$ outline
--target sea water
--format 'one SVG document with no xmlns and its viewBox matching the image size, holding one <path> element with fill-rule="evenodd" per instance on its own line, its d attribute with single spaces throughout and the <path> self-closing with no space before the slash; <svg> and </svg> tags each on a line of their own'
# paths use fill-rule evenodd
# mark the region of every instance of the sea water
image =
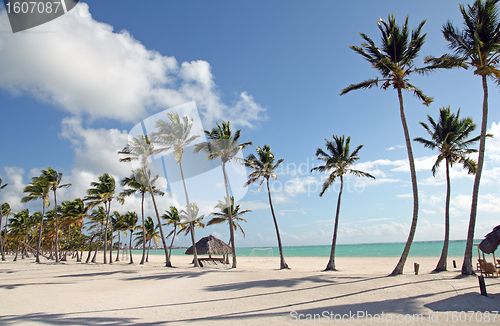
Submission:
<svg viewBox="0 0 500 326">
<path fill-rule="evenodd" d="M 375 244 L 364 244 L 336 245 L 335 257 L 400 257 L 403 251 L 405 243 L 379 243 Z M 321 246 L 287 246 L 283 247 L 284 257 L 330 257 L 331 245 L 323 245 Z M 432 241 L 430 242 L 413 242 L 409 255 L 411 257 L 440 257 L 443 245 L 443 241 Z M 459 241 L 450 241 L 448 253 L 448 257 L 460 257 L 464 255 L 466 241 L 461 240 Z M 236 248 L 236 255 L 246 257 L 253 255 L 260 257 L 269 255 L 270 250 L 253 250 L 254 247 L 242 247 L 244 248 Z M 172 255 L 184 255 L 186 249 L 172 249 Z M 150 254 L 164 254 L 163 249 L 151 249 Z M 272 247 L 272 254 L 275 258 L 279 256 L 279 251 L 277 247 Z M 142 250 L 133 250 L 133 254 L 142 254 Z M 473 247 L 473 254 L 475 258 L 477 255 L 477 248 Z M 258 249 L 266 249 L 262 247 L 255 247 Z"/>
</svg>

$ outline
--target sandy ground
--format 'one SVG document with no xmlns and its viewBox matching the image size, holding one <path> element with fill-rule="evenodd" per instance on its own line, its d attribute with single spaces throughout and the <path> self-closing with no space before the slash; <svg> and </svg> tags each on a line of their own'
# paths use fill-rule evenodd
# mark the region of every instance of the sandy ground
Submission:
<svg viewBox="0 0 500 326">
<path fill-rule="evenodd" d="M 58 265 L 44 259 L 42 264 L 35 264 L 33 258 L 13 262 L 9 255 L 9 261 L 0 263 L 0 325 L 192 325 L 266 325 L 350 323 L 361 325 L 372 324 L 445 325 L 456 324 L 479 325 L 500 325 L 500 317 L 493 311 L 500 310 L 500 278 L 486 278 L 488 297 L 480 296 L 477 277 L 458 278 L 461 258 L 449 258 L 450 271 L 438 274 L 430 274 L 438 258 L 408 258 L 404 275 L 396 277 L 388 277 L 399 258 L 337 258 L 337 272 L 322 272 L 328 258 L 285 258 L 291 269 L 279 271 L 279 258 L 251 260 L 247 257 L 238 257 L 238 269 L 231 269 L 222 266 L 199 268 L 190 267 L 191 256 L 173 256 L 174 268 L 163 268 L 163 255 L 150 256 L 150 263 L 143 266 L 139 265 L 140 257 L 134 256 L 135 264 L 120 261 L 110 265 L 77 263 L 73 260 Z M 414 275 L 413 266 L 415 262 L 420 264 L 420 275 Z M 457 269 L 452 268 L 452 259 L 457 261 Z"/>
</svg>

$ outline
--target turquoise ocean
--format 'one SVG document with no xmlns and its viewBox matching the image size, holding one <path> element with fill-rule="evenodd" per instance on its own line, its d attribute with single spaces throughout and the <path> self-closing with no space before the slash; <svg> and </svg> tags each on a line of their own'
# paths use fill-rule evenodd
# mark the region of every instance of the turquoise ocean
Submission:
<svg viewBox="0 0 500 326">
<path fill-rule="evenodd" d="M 336 257 L 399 257 L 404 249 L 405 243 L 379 243 L 375 244 L 362 244 L 340 245 L 336 245 Z M 285 257 L 329 257 L 331 248 L 331 245 L 323 245 L 321 246 L 287 246 L 283 247 Z M 431 241 L 429 242 L 413 242 L 409 255 L 411 257 L 440 257 L 443 245 L 443 241 Z M 237 256 L 248 257 L 253 254 L 258 257 L 269 256 L 271 250 L 258 250 L 264 247 L 243 247 L 241 248 L 236 248 L 236 252 Z M 466 241 L 450 241 L 448 255 L 450 257 L 460 257 L 464 255 Z M 172 255 L 184 255 L 185 249 L 172 249 Z M 163 255 L 164 251 L 160 249 L 151 249 L 150 254 L 156 254 Z M 272 247 L 272 255 L 279 258 L 279 252 L 277 247 Z M 143 250 L 133 250 L 133 254 L 141 254 Z M 475 258 L 477 255 L 477 250 L 475 246 L 472 251 Z"/>
</svg>

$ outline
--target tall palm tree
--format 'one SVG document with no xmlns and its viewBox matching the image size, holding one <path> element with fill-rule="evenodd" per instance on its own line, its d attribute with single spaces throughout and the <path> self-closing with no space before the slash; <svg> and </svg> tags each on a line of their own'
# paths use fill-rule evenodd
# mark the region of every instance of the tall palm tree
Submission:
<svg viewBox="0 0 500 326">
<path fill-rule="evenodd" d="M 193 119 L 191 119 L 187 116 L 183 116 L 182 121 L 177 113 L 168 112 L 167 115 L 169 121 L 165 120 L 160 120 L 156 121 L 156 125 L 157 131 L 154 135 L 155 142 L 157 142 L 159 146 L 159 153 L 173 149 L 174 157 L 179 166 L 184 189 L 187 207 L 190 207 L 190 203 L 182 165 L 182 158 L 185 148 L 189 146 L 200 135 L 192 135 L 191 132 L 193 124 Z M 195 243 L 194 227 L 192 227 L 191 238 L 194 250 L 194 267 L 200 267 L 197 257 L 197 253 Z M 189 217 L 190 224 L 192 223 L 190 215 Z M 190 214 L 190 210 L 188 210 L 188 214 Z"/>
<path fill-rule="evenodd" d="M 85 205 L 82 199 L 77 198 L 72 201 L 64 201 L 61 208 L 62 212 L 62 216 L 61 216 L 64 220 L 62 223 L 62 225 L 70 227 L 73 225 L 78 229 L 77 235 L 82 233 L 83 226 L 85 219 L 89 217 L 89 209 L 92 208 L 88 205 Z M 80 262 L 81 258 L 78 254 L 78 248 L 76 251 L 77 261 Z"/>
<path fill-rule="evenodd" d="M 172 240 L 171 242 L 169 254 L 171 258 L 171 252 L 173 244 L 175 239 L 177 228 L 181 223 L 181 219 L 178 211 L 176 207 L 172 206 L 170 206 L 169 210 L 165 210 L 165 214 L 161 216 L 162 218 L 166 220 L 166 224 L 168 225 L 172 225 L 173 223 L 174 228 L 167 236 L 167 238 L 171 236 L 172 236 Z"/>
<path fill-rule="evenodd" d="M 134 263 L 133 262 L 132 247 L 132 242 L 133 232 L 136 230 L 137 226 L 136 226 L 138 219 L 137 213 L 136 212 L 132 212 L 128 211 L 124 216 L 124 222 L 127 226 L 127 230 L 130 231 L 130 243 L 129 247 L 130 251 L 130 264 Z"/>
<path fill-rule="evenodd" d="M 124 198 L 130 196 L 138 192 L 141 194 L 141 203 L 142 221 L 142 225 L 143 237 L 145 237 L 145 230 L 144 225 L 145 221 L 144 212 L 144 204 L 145 194 L 149 191 L 149 187 L 146 178 L 142 169 L 138 169 L 133 171 L 132 175 L 121 180 L 121 185 L 127 188 L 119 194 L 121 198 Z M 154 194 L 163 196 L 164 192 L 156 188 L 154 185 L 159 176 L 157 175 L 151 180 L 151 171 L 147 170 L 150 181 Z M 146 249 L 143 245 L 143 253 L 140 264 L 144 264 L 146 253 Z"/>
<path fill-rule="evenodd" d="M 269 180 L 272 178 L 277 179 L 277 176 L 275 172 L 280 164 L 285 160 L 279 158 L 276 163 L 274 155 L 271 151 L 270 146 L 264 145 L 262 148 L 258 146 L 256 150 L 258 157 L 251 153 L 245 160 L 245 166 L 253 170 L 248 176 L 249 180 L 243 185 L 245 187 L 260 180 L 259 191 L 264 181 L 266 182 L 268 193 L 268 198 L 270 207 L 277 236 L 280 258 L 280 269 L 289 269 L 289 268 L 285 261 L 282 246 L 277 220 L 275 215 L 271 197 L 270 184 Z"/>
<path fill-rule="evenodd" d="M 147 136 L 138 135 L 131 140 L 124 149 L 119 152 L 118 153 L 126 156 L 118 161 L 123 162 L 130 162 L 136 160 L 140 160 L 140 167 L 142 168 L 144 175 L 150 175 L 145 171 L 147 171 L 148 159 L 151 155 L 155 154 L 155 150 L 153 145 Z M 157 206 L 151 181 L 149 178 L 146 178 L 147 184 L 153 203 L 158 224 L 161 225 L 160 215 Z M 160 232 L 164 249 L 166 262 L 166 267 L 172 267 L 169 256 L 165 238 L 162 227 L 160 225 Z"/>
<path fill-rule="evenodd" d="M 480 181 L 484 162 L 488 112 L 488 88 L 487 81 L 488 77 L 492 79 L 498 84 L 500 80 L 499 60 L 500 52 L 500 19 L 497 4 L 500 0 L 476 0 L 473 5 L 464 6 L 459 5 L 464 21 L 464 30 L 459 30 L 449 21 L 443 26 L 442 33 L 450 48 L 455 54 L 446 54 L 438 58 L 430 57 L 425 58 L 425 63 L 432 63 L 433 67 L 446 69 L 460 67 L 466 69 L 472 68 L 474 75 L 481 76 L 483 91 L 482 121 L 479 145 L 479 152 L 473 188 L 472 201 L 466 247 L 462 269 L 462 275 L 473 275 L 472 256 L 472 248 L 474 237 Z"/>
<path fill-rule="evenodd" d="M 0 247 L 0 248 L 2 259 L 2 261 L 5 261 L 5 252 L 3 243 L 3 239 L 0 233 Z M 2 227 L 3 213 L 1 209 L 0 210 L 0 232 L 1 232 Z M 0 177 L 0 192 L 9 184 L 5 183 L 7 184 L 2 184 L 2 180 Z M 6 223 L 7 225 L 7 222 Z"/>
<path fill-rule="evenodd" d="M 203 130 L 208 141 L 196 145 L 194 153 L 197 153 L 201 151 L 208 153 L 207 160 L 212 160 L 220 158 L 222 162 L 222 168 L 226 193 L 227 207 L 231 206 L 230 201 L 229 186 L 226 171 L 226 163 L 230 162 L 232 159 L 239 160 L 243 159 L 235 157 L 240 150 L 252 145 L 253 142 L 239 143 L 239 141 L 241 130 L 237 130 L 233 135 L 229 121 L 227 123 L 223 121 L 221 126 L 217 122 L 215 127 L 211 131 Z M 234 238 L 233 221 L 231 211 L 229 209 L 229 220 L 230 240 L 232 251 L 233 262 L 232 263 L 232 268 L 236 268 L 237 266 Z"/>
<path fill-rule="evenodd" d="M 42 199 L 42 212 L 39 229 L 39 238 L 37 244 L 37 249 L 36 262 L 40 263 L 39 255 L 40 255 L 43 227 L 43 221 L 45 214 L 45 208 L 51 205 L 48 198 L 50 189 L 50 185 L 47 180 L 41 177 L 33 177 L 31 182 L 24 188 L 23 192 L 29 195 L 22 198 L 21 202 L 25 203 L 31 201 L 35 200 Z"/>
<path fill-rule="evenodd" d="M 223 202 L 219 200 L 215 208 L 220 210 L 220 212 L 213 212 L 208 216 L 214 216 L 207 224 L 207 226 L 222 223 L 229 222 L 229 215 L 228 208 L 226 203 L 227 201 L 225 197 Z M 248 222 L 243 218 L 241 216 L 246 213 L 251 212 L 251 210 L 244 210 L 240 211 L 240 205 L 234 206 L 234 197 L 231 197 L 231 213 L 233 220 L 233 227 L 234 231 L 240 230 L 245 238 L 244 230 L 238 222 Z"/>
<path fill-rule="evenodd" d="M 4 227 L 3 236 L 2 235 L 1 225 L 0 228 L 0 235 L 1 249 L 2 261 L 6 261 L 5 254 L 5 247 L 7 235 L 7 225 L 8 217 L 11 213 L 11 209 L 9 204 L 7 203 L 3 203 L 0 207 L 0 216 L 5 216 L 6 218 L 6 222 Z"/>
<path fill-rule="evenodd" d="M 424 74 L 431 72 L 434 68 L 430 66 L 419 68 L 415 67 L 414 62 L 425 40 L 426 34 L 421 35 L 421 30 L 426 21 L 422 21 L 410 34 L 407 16 L 403 26 L 397 25 L 393 15 L 389 15 L 387 22 L 382 19 L 378 19 L 378 26 L 382 36 L 382 43 L 379 48 L 367 35 L 360 33 L 365 42 L 360 46 L 350 46 L 355 52 L 361 55 L 381 74 L 382 78 L 370 79 L 357 84 L 352 84 L 342 90 L 341 95 L 357 89 L 368 89 L 382 82 L 381 89 L 385 90 L 391 87 L 397 91 L 399 103 L 399 111 L 403 127 L 409 163 L 413 195 L 413 215 L 409 235 L 401 257 L 391 275 L 399 275 L 403 273 L 403 269 L 415 234 L 418 216 L 418 194 L 416 172 L 410 138 L 404 110 L 402 90 L 411 91 L 426 107 L 434 100 L 424 94 L 420 89 L 409 83 L 408 79 L 413 73 Z"/>
<path fill-rule="evenodd" d="M 40 177 L 45 179 L 48 183 L 50 188 L 53 192 L 54 198 L 54 206 L 57 207 L 57 197 L 56 192 L 58 188 L 65 188 L 71 186 L 71 184 L 61 184 L 63 173 L 59 173 L 50 167 L 49 166 L 46 170 L 42 170 Z M 59 237 L 58 239 L 59 227 L 58 214 L 56 209 L 55 222 L 55 251 L 56 263 L 59 262 L 59 256 L 58 252 L 59 244 Z"/>
<path fill-rule="evenodd" d="M 444 159 L 446 168 L 446 176 L 447 188 L 445 210 L 445 232 L 444 243 L 441 256 L 434 272 L 447 271 L 447 257 L 449 241 L 450 221 L 449 210 L 450 206 L 451 188 L 449 169 L 456 163 L 462 164 L 463 168 L 468 170 L 469 175 L 476 173 L 476 162 L 466 155 L 477 152 L 477 150 L 468 147 L 475 144 L 480 139 L 480 135 L 472 139 L 468 139 L 470 134 L 475 130 L 476 126 L 470 117 L 459 119 L 460 109 L 456 114 L 452 114 L 449 106 L 446 108 L 440 108 L 440 116 L 437 123 L 431 116 L 428 116 L 430 127 L 425 123 L 420 123 L 426 130 L 431 137 L 430 141 L 419 137 L 414 140 L 421 143 L 427 148 L 436 149 L 440 152 L 435 163 L 432 168 L 433 175 L 434 177 Z"/>
<path fill-rule="evenodd" d="M 89 205 L 93 207 L 100 204 L 104 204 L 106 212 L 106 220 L 104 234 L 104 264 L 107 264 L 107 237 L 111 205 L 112 200 L 115 198 L 115 179 L 111 176 L 106 173 L 98 177 L 98 182 L 91 182 L 91 187 L 87 191 L 87 195 L 84 199 L 84 201 L 89 201 Z M 123 202 L 123 198 L 117 197 L 118 202 Z M 110 264 L 112 261 L 110 258 Z M 109 250 L 112 251 L 112 248 Z"/>
<path fill-rule="evenodd" d="M 325 192 L 339 177 L 340 181 L 340 187 L 337 204 L 332 244 L 330 259 L 324 271 L 336 271 L 335 260 L 335 248 L 336 244 L 339 218 L 341 199 L 344 181 L 343 179 L 344 175 L 351 174 L 358 177 L 366 177 L 374 179 L 376 178 L 368 173 L 358 170 L 352 169 L 353 164 L 359 159 L 358 154 L 363 145 L 359 145 L 351 154 L 350 149 L 350 136 L 346 140 L 344 136 L 340 137 L 333 135 L 334 143 L 326 139 L 325 138 L 327 153 L 320 148 L 317 149 L 316 154 L 319 160 L 323 161 L 324 165 L 312 168 L 311 172 L 315 170 L 322 172 L 330 172 L 329 176 L 324 182 L 319 196 L 322 197 Z"/>
</svg>

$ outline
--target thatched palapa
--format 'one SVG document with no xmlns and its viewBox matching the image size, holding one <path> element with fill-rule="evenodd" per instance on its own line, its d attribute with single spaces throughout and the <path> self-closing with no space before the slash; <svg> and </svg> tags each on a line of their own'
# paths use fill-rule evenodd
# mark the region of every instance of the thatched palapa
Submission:
<svg viewBox="0 0 500 326">
<path fill-rule="evenodd" d="M 196 244 L 197 254 L 200 255 L 206 254 L 211 255 L 224 255 L 231 254 L 231 247 L 219 239 L 218 239 L 211 235 L 203 238 L 199 240 Z M 192 246 L 186 250 L 185 254 L 192 255 L 193 253 L 193 246 Z"/>
<path fill-rule="evenodd" d="M 479 248 L 485 253 L 490 254 L 494 252 L 496 250 L 500 243 L 500 225 L 497 225 L 491 232 L 486 235 L 484 240 L 479 244 Z"/>
</svg>

